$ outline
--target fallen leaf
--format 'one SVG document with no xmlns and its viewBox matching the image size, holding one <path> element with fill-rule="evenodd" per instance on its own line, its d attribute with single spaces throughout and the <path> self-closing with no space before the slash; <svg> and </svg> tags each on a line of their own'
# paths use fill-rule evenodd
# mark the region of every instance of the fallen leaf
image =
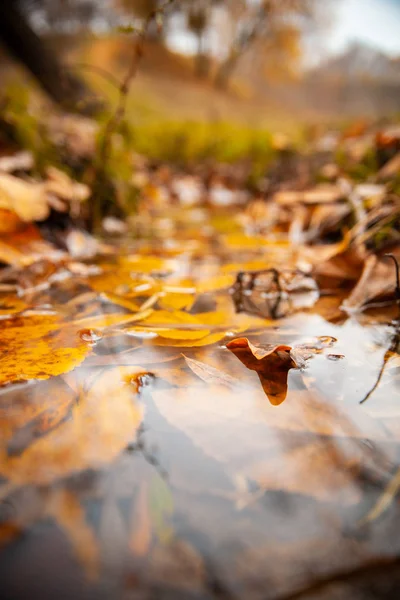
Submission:
<svg viewBox="0 0 400 600">
<path fill-rule="evenodd" d="M 272 268 L 254 272 L 240 272 L 237 276 L 236 281 L 231 291 L 234 304 L 237 312 L 245 312 L 268 318 L 276 319 L 287 315 L 296 310 L 313 306 L 319 297 L 318 286 L 312 277 L 297 270 L 285 270 L 281 271 Z"/>
<path fill-rule="evenodd" d="M 231 341 L 226 344 L 227 348 L 236 355 L 243 364 L 248 368 L 257 372 L 264 391 L 272 404 L 277 405 L 281 404 L 286 398 L 287 392 L 287 383 L 288 373 L 290 369 L 295 368 L 299 369 L 305 366 L 306 362 L 313 354 L 321 352 L 324 347 L 329 346 L 334 339 L 327 336 L 326 339 L 322 338 L 317 339 L 314 343 L 294 346 L 269 344 L 265 345 L 254 345 L 246 338 L 238 338 Z"/>
<path fill-rule="evenodd" d="M 396 284 L 396 276 L 394 266 L 392 261 L 389 257 L 372 255 L 365 261 L 364 268 L 360 278 L 350 295 L 342 304 L 342 308 L 348 312 L 352 312 L 360 310 L 372 300 L 387 296 L 394 295 Z M 396 249 L 394 254 L 399 261 L 400 256 L 400 252 Z"/>
<path fill-rule="evenodd" d="M 0 173 L 0 207 L 10 210 L 16 213 L 21 220 L 26 222 L 39 221 L 46 219 L 50 211 L 44 187 L 42 183 L 28 182 L 9 174 Z"/>
<path fill-rule="evenodd" d="M 0 331 L 0 386 L 17 381 L 33 379 L 44 379 L 70 371 L 80 364 L 91 351 L 91 347 L 80 338 L 78 329 L 73 324 L 63 323 L 54 315 L 32 315 L 30 316 L 21 316 L 2 320 Z"/>
<path fill-rule="evenodd" d="M 291 368 L 298 368 L 298 365 L 292 356 L 291 352 L 292 348 L 286 345 L 255 346 L 246 338 L 238 338 L 227 343 L 227 348 L 236 355 L 243 364 L 248 368 L 257 372 L 262 386 L 268 398 L 273 405 L 279 405 L 286 399 L 287 391 L 287 381 L 288 373 Z"/>
<path fill-rule="evenodd" d="M 237 387 L 241 385 L 240 380 L 203 362 L 193 359 L 183 355 L 187 365 L 198 377 L 207 383 L 225 385 L 229 387 Z"/>
</svg>

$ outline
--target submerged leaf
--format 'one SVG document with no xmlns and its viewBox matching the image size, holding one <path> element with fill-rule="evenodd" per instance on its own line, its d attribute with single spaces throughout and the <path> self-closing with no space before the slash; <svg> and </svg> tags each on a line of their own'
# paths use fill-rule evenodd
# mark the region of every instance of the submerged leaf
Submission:
<svg viewBox="0 0 400 600">
<path fill-rule="evenodd" d="M 75 325 L 61 322 L 55 315 L 32 315 L 6 319 L 1 322 L 0 335 L 0 385 L 22 380 L 37 379 L 46 379 L 52 376 L 68 372 L 80 364 L 91 351 L 91 347 L 80 338 L 78 329 Z"/>
<path fill-rule="evenodd" d="M 187 365 L 198 377 L 207 383 L 225 385 L 229 387 L 237 387 L 241 385 L 240 380 L 209 365 L 200 361 L 192 359 L 184 355 L 183 356 Z"/>
<path fill-rule="evenodd" d="M 10 455 L 8 449 L 10 440 L 15 439 L 15 432 L 21 428 L 21 414 L 15 424 L 10 418 L 8 431 L 1 441 L 0 452 L 0 473 L 15 483 L 21 485 L 29 483 L 47 484 L 57 479 L 91 468 L 100 468 L 114 459 L 134 439 L 142 418 L 142 408 L 135 403 L 136 388 L 129 383 L 129 379 L 137 372 L 144 373 L 144 368 L 124 367 L 116 367 L 110 370 L 106 369 L 94 379 L 88 391 L 84 388 L 89 383 L 84 375 L 82 382 L 75 381 L 75 393 L 71 390 L 72 407 L 70 417 L 41 437 L 36 439 L 19 454 Z M 29 414 L 29 399 L 24 403 Z M 48 404 L 49 410 L 55 401 L 53 398 Z M 74 385 L 74 379 L 69 379 L 70 385 Z"/>
</svg>

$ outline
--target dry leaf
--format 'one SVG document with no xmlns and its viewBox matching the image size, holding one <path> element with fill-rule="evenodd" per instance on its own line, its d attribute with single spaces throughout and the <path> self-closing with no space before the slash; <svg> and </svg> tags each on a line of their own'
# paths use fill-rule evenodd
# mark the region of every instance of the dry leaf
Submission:
<svg viewBox="0 0 400 600">
<path fill-rule="evenodd" d="M 371 301 L 375 299 L 394 295 L 396 283 L 396 276 L 394 266 L 392 260 L 388 257 L 378 257 L 372 254 L 365 262 L 364 269 L 357 284 L 348 298 L 344 301 L 342 306 L 344 310 L 351 312 L 356 311 L 360 309 Z M 400 257 L 400 253 L 396 249 L 395 255 L 398 260 Z"/>
<path fill-rule="evenodd" d="M 25 222 L 38 221 L 46 219 L 50 212 L 46 195 L 43 184 L 39 183 L 27 182 L 10 174 L 0 173 L 0 207 L 15 212 L 20 219 Z"/>
</svg>

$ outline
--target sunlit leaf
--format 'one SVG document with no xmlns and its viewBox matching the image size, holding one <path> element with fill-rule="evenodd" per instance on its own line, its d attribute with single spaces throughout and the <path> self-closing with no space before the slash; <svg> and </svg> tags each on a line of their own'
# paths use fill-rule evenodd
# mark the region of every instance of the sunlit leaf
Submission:
<svg viewBox="0 0 400 600">
<path fill-rule="evenodd" d="M 45 379 L 51 376 L 62 374 L 78 366 L 91 351 L 91 347 L 80 338 L 79 331 L 76 326 L 60 322 L 57 317 L 50 315 L 33 315 L 6 319 L 1 322 L 0 335 L 0 385 L 16 381 L 34 379 Z"/>
</svg>

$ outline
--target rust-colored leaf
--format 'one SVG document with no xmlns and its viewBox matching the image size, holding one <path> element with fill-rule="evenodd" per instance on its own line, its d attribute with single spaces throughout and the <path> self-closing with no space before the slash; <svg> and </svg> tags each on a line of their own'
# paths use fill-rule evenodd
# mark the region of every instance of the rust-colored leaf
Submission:
<svg viewBox="0 0 400 600">
<path fill-rule="evenodd" d="M 246 338 L 238 338 L 227 343 L 227 348 L 236 355 L 243 364 L 248 368 L 257 372 L 262 386 L 272 405 L 280 405 L 286 399 L 287 391 L 287 381 L 288 373 L 291 368 L 298 368 L 298 365 L 291 354 L 291 346 L 283 345 L 255 346 Z"/>
<path fill-rule="evenodd" d="M 329 347 L 335 343 L 336 339 L 329 336 L 322 336 L 309 343 L 290 346 L 282 344 L 278 345 L 270 344 L 254 345 L 246 338 L 237 338 L 227 343 L 227 348 L 236 355 L 246 367 L 257 372 L 264 391 L 272 404 L 279 405 L 286 399 L 287 391 L 287 380 L 289 370 L 293 368 L 301 368 L 305 366 L 307 360 L 314 354 L 322 352 L 324 348 Z"/>
</svg>

